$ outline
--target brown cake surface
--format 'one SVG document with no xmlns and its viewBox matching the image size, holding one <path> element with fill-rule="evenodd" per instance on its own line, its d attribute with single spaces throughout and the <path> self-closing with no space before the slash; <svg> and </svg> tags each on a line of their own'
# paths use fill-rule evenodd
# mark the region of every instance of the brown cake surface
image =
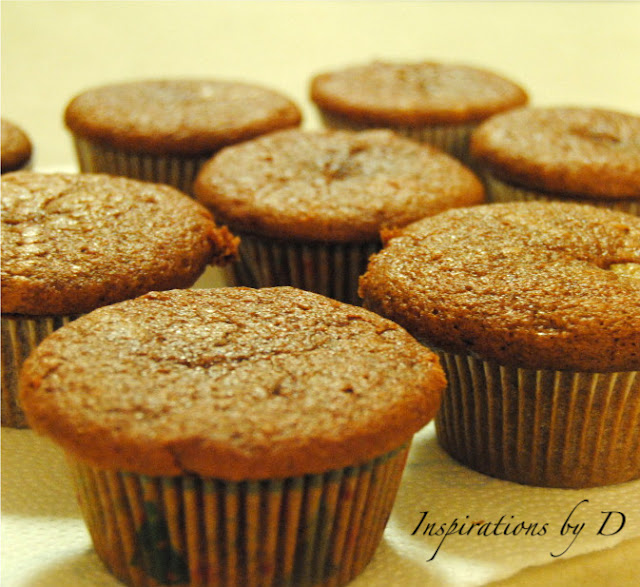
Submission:
<svg viewBox="0 0 640 587">
<path fill-rule="evenodd" d="M 64 117 L 67 127 L 75 134 L 89 140 L 127 151 L 191 156 L 213 152 L 223 146 L 244 140 L 274 130 L 296 126 L 301 122 L 301 112 L 291 100 L 275 91 L 255 85 L 232 81 L 183 79 L 179 80 L 148 80 L 109 85 L 90 89 L 76 96 L 67 106 Z"/>
<path fill-rule="evenodd" d="M 464 65 L 429 62 L 395 63 L 375 61 L 371 63 L 320 74 L 313 78 L 311 85 L 311 98 L 321 109 L 355 120 L 383 125 L 458 123 L 481 120 L 496 113 L 525 104 L 528 100 L 527 93 L 518 85 L 492 72 Z"/>
<path fill-rule="evenodd" d="M 640 117 L 631 114 L 595 108 L 564 108 L 522 108 L 498 115 L 487 121 L 474 131 L 471 141 L 471 154 L 490 171 L 505 182 L 533 189 L 569 195 L 598 198 L 640 198 Z"/>
<path fill-rule="evenodd" d="M 24 366 L 21 381 L 21 398 L 31 426 L 37 431 L 50 436 L 67 451 L 97 467 L 163 476 L 191 473 L 231 480 L 273 478 L 318 473 L 365 462 L 400 446 L 435 415 L 445 379 L 436 357 L 395 324 L 370 312 L 294 288 L 221 288 L 157 292 L 95 311 L 62 328 L 45 340 Z"/>
<path fill-rule="evenodd" d="M 526 368 L 607 372 L 640 370 L 640 280 L 632 272 L 640 262 L 640 219 L 631 215 L 579 204 L 538 202 L 487 205 L 451 211 L 414 223 L 396 236 L 391 235 L 382 251 L 373 257 L 359 287 L 366 306 L 404 326 L 411 333 L 432 346 L 454 353 L 476 355 L 483 359 Z"/>
<path fill-rule="evenodd" d="M 19 127 L 6 119 L 1 119 L 1 169 L 2 173 L 8 172 L 19 169 L 26 165 L 30 158 L 32 153 L 32 145 L 30 140 L 26 133 Z"/>
<path fill-rule="evenodd" d="M 53 174 L 19 171 L 2 177 L 2 313 L 37 315 L 77 314 L 154 290 L 191 286 L 209 263 L 222 263 L 235 255 L 236 241 L 226 228 L 217 228 L 209 211 L 183 194 L 170 187 L 100 174 Z"/>
<path fill-rule="evenodd" d="M 236 230 L 269 237 L 336 242 L 377 240 L 381 228 L 403 226 L 413 221 L 449 208 L 481 203 L 484 198 L 483 188 L 478 179 L 455 159 L 432 147 L 402 137 L 388 130 L 311 132 L 295 129 L 275 133 L 223 149 L 202 168 L 194 185 L 197 198 L 214 211 L 215 217 Z"/>
</svg>

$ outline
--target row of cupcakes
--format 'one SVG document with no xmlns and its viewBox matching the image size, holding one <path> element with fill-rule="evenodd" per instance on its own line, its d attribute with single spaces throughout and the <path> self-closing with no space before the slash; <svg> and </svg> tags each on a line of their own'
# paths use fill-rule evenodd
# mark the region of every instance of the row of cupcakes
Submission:
<svg viewBox="0 0 640 587">
<path fill-rule="evenodd" d="M 310 91 L 328 127 L 362 129 L 380 125 L 443 148 L 476 171 L 482 179 L 490 204 L 447 211 L 413 223 L 403 230 L 383 231 L 384 248 L 370 258 L 358 289 L 366 307 L 398 323 L 439 354 L 449 383 L 435 421 L 439 443 L 455 458 L 475 470 L 519 483 L 560 487 L 583 487 L 628 481 L 640 477 L 639 429 L 640 419 L 640 224 L 635 217 L 592 207 L 610 208 L 637 216 L 640 211 L 640 117 L 604 109 L 572 107 L 530 108 L 526 93 L 512 83 L 466 68 L 442 68 L 433 64 L 373 63 L 315 77 Z M 470 94 L 457 94 L 458 87 L 466 87 Z"/>
<path fill-rule="evenodd" d="M 363 272 L 369 255 L 379 249 L 379 230 L 397 227 L 449 207 L 477 204 L 483 197 L 466 170 L 416 146 L 411 156 L 398 139 L 384 148 L 381 133 L 347 148 L 348 138 L 301 131 L 278 137 L 266 136 L 254 143 L 255 136 L 300 125 L 301 111 L 290 99 L 271 90 L 246 84 L 215 81 L 176 80 L 135 82 L 98 87 L 77 95 L 66 108 L 65 121 L 75 140 L 81 171 L 110 173 L 170 184 L 199 198 L 242 237 L 239 261 L 232 266 L 234 283 L 258 286 L 290 284 L 352 303 L 358 303 L 356 278 Z M 316 76 L 311 83 L 311 96 L 330 128 L 357 130 L 386 128 L 396 133 L 440 147 L 476 171 L 483 181 L 487 201 L 558 199 L 594 204 L 637 214 L 639 205 L 637 136 L 640 131 L 640 118 L 624 113 L 592 108 L 529 108 L 527 93 L 517 84 L 493 73 L 465 66 L 430 63 L 397 64 L 377 62 Z M 231 164 L 238 170 L 233 178 L 224 168 Z"/>
<path fill-rule="evenodd" d="M 241 235 L 240 260 L 235 266 L 235 283 L 253 286 L 292 285 L 358 304 L 357 281 L 365 271 L 371 254 L 381 248 L 377 235 L 453 207 L 481 204 L 483 188 L 467 169 L 438 150 L 405 139 L 388 130 L 318 133 L 293 130 L 277 132 L 224 149 L 201 166 L 193 191 L 220 218 Z M 634 168 L 635 118 L 623 114 L 585 109 L 518 109 L 494 116 L 473 133 L 472 152 L 480 153 L 480 146 L 504 137 L 521 146 L 529 129 L 539 147 L 534 154 L 548 152 L 552 155 L 527 172 L 538 184 L 558 188 L 568 184 L 591 187 L 603 194 L 608 190 L 617 197 L 637 191 L 637 174 Z M 311 93 L 318 102 L 323 82 L 338 77 L 342 94 L 351 95 L 344 89 L 345 79 L 371 75 L 379 87 L 386 78 L 387 94 L 397 97 L 403 84 L 437 95 L 436 87 L 452 92 L 450 80 L 469 76 L 469 69 L 436 67 L 432 64 L 404 65 L 374 64 L 368 67 L 316 77 Z M 186 90 L 189 104 L 199 103 L 194 94 L 215 95 L 215 91 L 202 82 L 178 82 L 179 91 L 172 82 L 162 82 L 160 89 L 153 82 L 151 94 L 159 92 L 157 108 L 164 108 Z M 108 112 L 104 98 L 97 99 L 94 94 L 121 97 L 122 86 L 110 86 L 80 95 Z M 147 82 L 126 85 L 127 94 L 144 94 L 145 111 L 153 111 Z M 286 110 L 293 105 L 283 98 L 258 89 L 256 94 Z M 528 168 L 522 162 L 526 149 L 520 148 L 509 161 L 515 161 L 523 178 Z M 179 136 L 191 145 L 195 139 L 188 133 L 174 132 L 172 140 Z M 136 138 L 142 134 L 132 121 L 126 126 Z M 246 98 L 248 87 L 232 84 L 233 88 Z M 295 125 L 300 120 L 289 112 L 287 122 Z M 504 92 L 511 83 L 498 78 Z M 610 263 L 614 266 L 633 266 L 634 262 Z M 417 111 L 415 95 L 409 111 Z M 222 84 L 227 94 L 231 91 L 227 84 Z M 143 110 L 133 110 L 139 118 Z M 491 76 L 483 71 L 479 78 Z"/>
<path fill-rule="evenodd" d="M 97 309 L 62 327 L 42 341 L 21 369 L 21 400 L 33 428 L 61 445 L 70 460 L 81 508 L 98 555 L 114 576 L 135 587 L 153 584 L 343 585 L 362 571 L 374 553 L 395 499 L 412 435 L 436 416 L 438 440 L 451 455 L 477 471 L 526 484 L 580 488 L 638 479 L 640 287 L 632 269 L 640 267 L 640 219 L 624 213 L 569 203 L 506 203 L 455 209 L 424 219 L 388 236 L 386 246 L 372 261 L 360 283 L 366 310 L 294 288 L 227 288 L 157 292 Z"/>
<path fill-rule="evenodd" d="M 81 510 L 97 553 L 112 574 L 129 585 L 343 585 L 363 570 L 379 543 L 394 502 L 413 434 L 433 418 L 446 380 L 436 356 L 397 325 L 369 311 L 294 288 L 174 289 L 133 297 L 143 290 L 189 286 L 207 261 L 223 261 L 234 254 L 235 239 L 225 229 L 216 227 L 209 213 L 193 199 L 168 186 L 101 174 L 48 174 L 17 172 L 3 176 L 3 255 L 4 303 L 21 312 L 33 311 L 36 316 L 3 312 L 3 352 L 15 345 L 31 346 L 30 356 L 20 368 L 20 403 L 32 428 L 59 443 L 68 458 Z M 45 314 L 53 307 L 73 314 L 55 319 Z"/>
<path fill-rule="evenodd" d="M 535 193 L 539 197 L 563 197 L 638 209 L 635 154 L 639 121 L 637 116 L 598 108 L 531 108 L 526 90 L 514 82 L 487 70 L 467 66 L 429 62 L 403 63 L 375 62 L 316 75 L 310 82 L 310 96 L 327 128 L 357 130 L 384 128 L 436 146 L 472 166 L 477 166 L 501 181 L 495 189 L 491 181 L 489 194 L 500 198 L 506 188 Z M 300 126 L 302 112 L 291 99 L 273 90 L 252 84 L 214 80 L 191 80 L 183 79 L 120 83 L 89 89 L 72 98 L 64 113 L 65 123 L 73 136 L 81 171 L 110 173 L 170 184 L 190 194 L 199 167 L 222 148 L 276 130 Z M 20 129 L 3 125 L 5 171 L 14 169 L 29 158 L 32 147 Z M 471 135 L 481 125 L 485 127 L 471 141 Z M 491 118 L 495 118 L 490 125 L 482 124 Z"/>
<path fill-rule="evenodd" d="M 81 171 L 103 171 L 169 183 L 176 181 L 180 189 L 190 194 L 198 167 L 221 148 L 270 131 L 299 126 L 302 119 L 301 110 L 291 99 L 267 88 L 232 82 L 208 80 L 156 80 L 109 85 L 90 89 L 79 94 L 68 105 L 64 114 L 65 124 L 74 137 Z M 463 160 L 467 159 L 469 133 L 479 122 L 493 115 L 527 103 L 527 93 L 517 84 L 494 73 L 467 66 L 426 62 L 414 64 L 393 64 L 375 62 L 369 65 L 315 76 L 310 83 L 310 97 L 321 113 L 326 127 L 359 130 L 374 128 L 389 128 L 402 135 L 435 145 Z"/>
<path fill-rule="evenodd" d="M 47 180 L 37 176 L 6 179 L 5 195 L 6 222 L 13 223 L 12 217 L 33 214 L 21 209 L 28 203 L 37 209 L 51 198 L 53 193 L 87 192 L 94 199 L 92 217 L 84 227 L 86 239 L 101 240 L 106 236 L 92 234 L 108 222 L 95 220 L 103 209 L 107 220 L 111 214 L 107 197 L 95 198 L 94 186 L 113 181 L 88 175 L 98 172 L 168 184 L 192 195 L 197 174 L 201 200 L 241 236 L 239 256 L 228 275 L 234 284 L 254 286 L 292 285 L 357 304 L 358 277 L 364 272 L 369 255 L 380 249 L 379 229 L 404 224 L 453 206 L 474 205 L 484 200 L 483 190 L 476 177 L 454 159 L 426 145 L 421 145 L 388 131 L 311 133 L 295 129 L 301 122 L 301 111 L 290 99 L 274 91 L 250 84 L 210 80 L 139 81 L 105 86 L 81 93 L 67 106 L 64 119 L 74 138 L 83 177 L 60 176 Z M 43 251 L 32 252 L 34 236 L 23 237 L 20 231 L 6 230 L 4 266 L 19 279 L 4 279 L 3 326 L 5 342 L 3 354 L 3 425 L 25 425 L 17 398 L 17 374 L 24 359 L 46 334 L 73 317 L 102 305 L 166 286 L 152 273 L 122 295 L 114 284 L 100 285 L 111 293 L 90 301 L 77 302 L 88 282 L 82 273 L 98 274 L 95 256 L 81 259 L 68 258 L 69 267 L 85 267 L 59 279 L 69 285 L 41 287 L 51 276 L 37 280 L 42 291 L 27 293 L 22 272 L 37 259 L 45 260 Z M 3 161 L 17 161 L 9 170 L 27 162 L 32 149 L 25 134 L 6 122 Z M 163 216 L 156 210 L 138 211 L 132 206 L 128 210 L 140 227 L 139 234 L 118 234 L 119 225 L 107 237 L 121 243 L 145 239 L 144 214 L 154 213 L 160 223 Z M 63 227 L 47 236 L 59 249 L 67 233 Z M 72 289 L 77 292 L 63 309 L 52 302 Z M 142 188 L 125 185 L 104 187 L 99 191 L 136 192 Z M 22 157 L 5 155 L 17 152 L 14 136 L 20 133 Z M 199 276 L 196 270 L 188 279 L 174 282 L 188 287 Z M 282 186 L 281 193 L 263 197 L 273 184 Z M 76 215 L 85 216 L 88 202 L 80 203 Z M 113 274 L 127 273 L 107 260 Z M 46 233 L 48 222 L 40 213 L 40 226 Z M 33 193 L 29 198 L 18 195 L 20 191 Z M 218 151 L 222 161 L 210 158 Z M 130 262 L 145 266 L 140 258 Z M 194 262 L 181 259 L 170 264 Z M 70 243 L 65 254 L 75 249 Z"/>
<path fill-rule="evenodd" d="M 104 174 L 68 174 L 21 171 L 3 175 L 2 320 L 3 424 L 20 425 L 24 416 L 34 431 L 47 436 L 62 447 L 69 462 L 80 507 L 96 552 L 108 570 L 127 585 L 344 585 L 361 572 L 376 551 L 394 502 L 413 435 L 434 417 L 446 381 L 437 357 L 398 325 L 367 310 L 294 288 L 244 288 L 188 289 L 208 263 L 224 264 L 237 254 L 237 239 L 224 227 L 217 227 L 210 213 L 194 199 L 170 186 Z"/>
<path fill-rule="evenodd" d="M 371 477 L 393 480 L 391 493 L 356 494 L 343 480 L 352 476 L 341 469 L 339 486 L 312 470 L 290 469 L 289 490 L 276 489 L 275 506 L 265 517 L 256 516 L 255 505 L 270 500 L 275 467 L 256 485 L 230 486 L 232 465 L 212 491 L 217 467 L 237 460 L 244 480 L 254 479 L 248 471 L 275 466 L 265 445 L 283 430 L 274 422 L 297 420 L 310 429 L 326 414 L 357 430 L 348 442 L 327 423 L 317 437 L 303 442 L 299 433 L 276 447 L 284 463 L 317 462 L 320 454 L 339 467 L 341 450 L 353 454 L 352 466 L 381 443 L 392 451 L 433 416 L 443 380 L 433 356 L 422 347 L 417 388 L 407 384 L 417 376 L 411 364 L 390 350 L 408 352 L 409 339 L 386 344 L 405 332 L 397 324 L 440 353 L 450 383 L 437 421 L 439 441 L 454 456 L 471 467 L 496 476 L 532 484 L 580 487 L 626 481 L 638 477 L 640 291 L 633 267 L 640 266 L 640 225 L 632 215 L 575 204 L 541 203 L 475 205 L 479 199 L 408 225 L 382 224 L 386 247 L 372 259 L 360 284 L 366 307 L 394 321 L 378 321 L 374 314 L 296 290 L 281 289 L 155 294 L 94 313 L 65 327 L 36 351 L 24 374 L 25 399 L 37 429 L 53 435 L 76 459 L 83 504 L 98 552 L 111 570 L 130 584 L 141 584 L 161 559 L 165 572 L 212 577 L 241 577 L 275 565 L 277 576 L 341 585 L 370 558 L 378 538 L 366 541 L 367 529 L 377 521 L 375 536 L 382 534 L 384 510 L 365 516 L 369 503 L 390 503 L 400 477 L 367 468 L 355 485 L 369 487 Z M 393 169 L 399 161 L 415 171 L 435 159 L 445 166 L 444 179 L 466 177 L 465 193 L 480 185 L 465 168 L 433 150 L 385 131 L 314 134 L 288 130 L 226 149 L 202 168 L 198 198 L 215 184 L 215 194 L 229 184 L 230 212 L 246 204 L 232 198 L 243 186 L 275 201 L 284 215 L 298 191 L 274 197 L 260 178 L 270 162 L 293 163 L 294 175 L 328 186 L 373 169 L 382 176 L 367 199 L 375 206 L 374 194 L 394 186 Z M 237 403 L 222 386 L 213 408 L 203 400 L 201 374 L 214 367 L 217 375 L 253 389 L 249 399 L 266 411 L 270 401 L 294 397 L 305 406 L 265 421 L 252 415 L 254 406 Z M 117 552 L 108 534 L 140 535 L 165 527 L 173 554 L 153 549 L 142 554 L 135 538 Z M 205 546 L 201 529 L 205 505 L 218 511 L 236 512 Z M 216 416 L 229 413 L 233 449 L 202 431 Z M 275 537 L 267 521 L 290 511 L 290 503 L 305 503 Z M 253 224 L 270 227 L 272 240 L 291 240 L 269 216 L 252 215 Z M 180 416 L 178 425 L 192 436 L 176 435 L 170 415 L 183 405 L 190 428 Z M 328 256 L 299 265 L 312 273 L 325 269 L 332 259 Z M 315 385 L 333 390 L 330 412 L 325 398 L 312 402 Z M 427 191 L 424 185 L 403 199 L 405 208 L 427 205 L 415 195 Z M 292 205 L 288 225 L 313 222 Z M 230 547 L 234 535 L 248 538 L 240 554 Z M 223 566 L 210 555 L 251 562 Z M 160 392 L 120 396 L 124 389 L 143 390 L 160 388 Z M 370 405 L 371 390 L 393 404 Z M 344 197 L 361 208 L 358 186 Z M 366 525 L 345 533 L 343 524 L 354 519 Z M 407 421 L 412 411 L 405 399 L 416 402 L 417 420 Z M 347 542 L 348 561 L 334 558 Z M 119 470 L 146 473 L 142 479 L 120 474 Z M 175 381 L 194 383 L 177 392 Z M 242 416 L 249 421 L 251 432 L 243 433 Z M 263 550 L 255 546 L 263 540 L 274 547 Z M 389 432 L 404 427 L 402 440 Z M 404 157 L 391 157 L 399 143 Z M 327 136 L 340 137 L 331 145 L 324 145 Z M 120 512 L 125 497 L 130 515 Z M 193 523 L 174 524 L 182 515 Z M 246 526 L 236 526 L 238 511 Z M 202 492 L 217 495 L 207 502 Z M 377 156 L 368 159 L 373 143 Z M 290 146 L 278 150 L 278 140 Z"/>
<path fill-rule="evenodd" d="M 88 264 L 76 259 L 67 265 L 71 273 L 53 279 L 53 293 L 67 285 L 57 298 L 69 300 L 77 313 L 88 312 L 40 342 L 22 371 L 22 398 L 33 429 L 52 436 L 69 454 L 84 515 L 97 552 L 111 573 L 132 585 L 147 585 L 149 581 L 192 584 L 343 584 L 363 570 L 379 542 L 398 487 L 412 434 L 434 417 L 445 378 L 435 356 L 398 326 L 364 310 L 295 289 L 183 291 L 145 296 L 123 304 L 109 305 L 124 289 L 127 297 L 134 292 L 113 278 L 109 283 L 90 284 L 98 290 L 100 311 L 92 301 L 75 309 L 81 293 L 76 277 L 99 279 L 105 271 L 98 253 L 117 243 L 115 258 L 103 260 L 125 284 L 131 277 L 143 288 L 159 289 L 159 284 L 140 283 L 145 272 L 156 278 L 144 257 L 159 257 L 161 252 L 169 273 L 185 263 L 183 255 L 194 247 L 180 244 L 188 236 L 202 241 L 202 233 L 215 230 L 217 258 L 228 259 L 236 243 L 230 233 L 211 227 L 211 218 L 202 219 L 202 208 L 166 188 L 98 174 L 60 175 L 12 174 L 2 179 L 9 199 L 15 192 L 16 209 L 6 217 L 17 234 L 18 253 L 32 254 L 27 247 L 37 242 L 43 249 L 43 233 L 28 225 L 26 239 L 24 218 L 38 226 L 59 244 L 66 228 L 62 216 L 73 216 L 76 239 L 64 253 L 93 254 Z M 345 132 L 323 148 L 331 153 L 375 149 L 393 154 L 392 163 L 404 152 L 429 163 L 425 153 L 440 161 L 440 155 L 425 147 L 423 153 L 409 142 L 397 142 L 390 132 L 373 133 L 358 139 Z M 26 296 L 24 280 L 7 299 L 34 301 L 13 309 L 48 313 L 50 294 Z M 190 261 L 193 271 L 183 284 L 196 276 L 202 261 Z M 24 322 L 24 316 L 3 315 L 3 322 Z M 177 234 L 165 226 L 179 219 Z M 306 151 L 322 145 L 313 138 Z M 309 137 L 291 137 L 304 146 Z M 146 225 L 147 216 L 154 215 L 153 228 Z M 74 338 L 83 348 L 66 346 Z M 351 278 L 351 288 L 357 287 L 357 274 Z M 456 172 L 461 166 L 445 160 Z"/>
</svg>

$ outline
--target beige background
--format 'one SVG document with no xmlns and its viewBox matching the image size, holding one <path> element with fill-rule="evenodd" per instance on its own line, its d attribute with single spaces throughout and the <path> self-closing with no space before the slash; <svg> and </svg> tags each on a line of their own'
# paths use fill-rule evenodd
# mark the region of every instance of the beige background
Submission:
<svg viewBox="0 0 640 587">
<path fill-rule="evenodd" d="M 315 72 L 374 59 L 404 60 L 425 59 L 459 62 L 490 68 L 525 85 L 537 105 L 586 105 L 640 112 L 640 4 L 636 2 L 495 2 L 237 1 L 39 2 L 3 0 L 1 4 L 2 32 L 2 115 L 21 125 L 33 139 L 36 169 L 72 168 L 75 164 L 69 136 L 62 123 L 63 108 L 75 94 L 93 85 L 144 77 L 213 77 L 257 82 L 285 92 L 302 106 L 306 127 L 316 127 L 319 121 L 307 97 L 309 79 Z M 631 562 L 640 558 L 640 539 L 620 543 L 614 548 L 526 570 L 499 585 L 576 585 L 630 586 L 638 575 Z M 32 517 L 2 516 L 3 585 L 10 587 L 52 587 L 67 579 L 78 585 L 85 565 L 98 565 L 94 559 L 63 559 L 54 572 L 39 572 L 28 581 L 15 563 L 18 543 L 35 521 L 49 520 L 47 509 L 38 509 Z M 441 584 L 436 575 L 416 571 L 406 576 L 401 556 L 389 563 L 404 587 Z M 16 449 L 41 451 L 25 432 L 17 435 L 3 433 L 3 463 L 12 462 Z M 21 493 L 22 480 L 3 468 L 3 512 L 17 499 L 30 497 Z M 65 525 L 60 534 L 43 534 L 37 548 L 25 559 L 35 567 L 55 536 L 64 536 Z M 72 501 L 64 501 L 66 523 L 78 516 Z M 58 485 L 52 494 L 45 487 L 38 498 L 61 500 Z M 358 585 L 375 583 L 375 570 Z M 60 465 L 56 451 L 44 462 Z M 471 574 L 483 569 L 481 560 L 471 567 Z M 385 568 L 384 559 L 374 568 Z"/>
<path fill-rule="evenodd" d="M 43 167 L 73 164 L 72 146 L 62 123 L 62 112 L 72 96 L 90 86 L 140 77 L 209 76 L 256 81 L 286 92 L 303 107 L 307 126 L 317 126 L 317 118 L 307 98 L 309 77 L 315 72 L 372 59 L 428 59 L 465 62 L 494 69 L 527 86 L 535 104 L 582 104 L 636 111 L 640 110 L 640 84 L 638 80 L 640 53 L 640 3 L 628 2 L 499 2 L 245 1 L 30 2 L 2 0 L 2 114 L 20 124 L 32 136 L 36 149 L 36 165 Z"/>
</svg>

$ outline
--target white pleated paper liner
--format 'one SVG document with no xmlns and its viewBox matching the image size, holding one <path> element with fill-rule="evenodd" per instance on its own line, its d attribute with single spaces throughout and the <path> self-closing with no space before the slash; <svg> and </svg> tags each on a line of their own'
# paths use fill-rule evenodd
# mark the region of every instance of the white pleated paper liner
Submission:
<svg viewBox="0 0 640 587">
<path fill-rule="evenodd" d="M 93 143 L 79 137 L 74 137 L 74 143 L 80 171 L 86 173 L 104 173 L 173 186 L 186 194 L 192 195 L 192 187 L 198 172 L 202 166 L 213 154 L 203 157 L 180 157 L 168 155 L 158 155 L 124 151 Z"/>
<path fill-rule="evenodd" d="M 359 278 L 366 270 L 369 257 L 380 249 L 381 244 L 377 242 L 353 243 L 309 243 L 262 238 L 251 235 L 240 234 L 239 261 L 232 266 L 230 278 L 235 285 L 253 287 L 291 286 L 321 294 L 334 299 L 359 306 L 361 302 L 357 292 Z"/>
<path fill-rule="evenodd" d="M 369 124 L 352 120 L 327 112 L 321 112 L 320 116 L 324 126 L 329 129 L 361 131 L 376 128 L 384 127 L 408 138 L 435 146 L 462 161 L 465 165 L 472 166 L 472 161 L 469 154 L 469 143 L 471 134 L 479 123 L 467 123 L 432 125 L 401 125 Z"/>
<path fill-rule="evenodd" d="M 379 544 L 393 505 L 409 450 L 407 445 L 363 465 L 316 475 L 264 481 L 230 482 L 196 476 L 174 477 L 151 477 L 99 470 L 75 461 L 70 462 L 80 506 L 97 554 L 111 573 L 129 586 L 154 587 L 162 585 L 199 586 L 287 587 L 338 586 L 346 584 L 364 569 Z"/>
<path fill-rule="evenodd" d="M 640 376 L 639 372 L 598 373 L 534 370 L 506 366 L 468 356 L 439 352 L 449 383 L 436 419 L 438 443 L 454 458 L 474 470 L 495 477 L 527 485 L 572 488 L 582 488 L 614 484 L 640 478 Z"/>
<path fill-rule="evenodd" d="M 616 210 L 640 216 L 640 199 L 628 199 L 582 198 L 542 192 L 506 183 L 502 181 L 486 170 L 480 173 L 486 188 L 488 202 L 533 201 L 565 201 L 578 203 Z"/>
<path fill-rule="evenodd" d="M 54 331 L 76 318 L 78 316 L 40 316 L 2 315 L 1 322 L 1 357 L 2 377 L 1 400 L 1 416 L 2 426 L 20 428 L 27 427 L 24 413 L 20 405 L 18 395 L 18 381 L 19 373 L 23 363 L 30 354 L 43 339 Z"/>
</svg>

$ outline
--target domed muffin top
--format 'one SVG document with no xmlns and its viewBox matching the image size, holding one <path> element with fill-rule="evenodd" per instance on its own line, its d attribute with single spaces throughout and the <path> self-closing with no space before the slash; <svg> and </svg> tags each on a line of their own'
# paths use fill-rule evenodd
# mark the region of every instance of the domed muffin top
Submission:
<svg viewBox="0 0 640 587">
<path fill-rule="evenodd" d="M 176 79 L 172 80 L 146 80 L 107 85 L 87 90 L 73 98 L 66 108 L 64 117 L 67 127 L 75 134 L 89 140 L 127 151 L 188 156 L 209 154 L 223 146 L 245 140 L 261 134 L 298 125 L 301 120 L 300 110 L 291 100 L 275 91 L 256 85 L 232 81 L 195 79 Z"/>
<path fill-rule="evenodd" d="M 294 129 L 274 133 L 223 149 L 203 166 L 193 187 L 198 199 L 213 211 L 216 218 L 238 231 L 270 237 L 312 241 L 351 242 L 378 240 L 381 228 L 397 227 L 450 208 L 481 203 L 484 199 L 483 186 L 474 174 L 452 157 L 432 147 L 400 136 L 388 130 L 312 132 Z"/>
<path fill-rule="evenodd" d="M 472 135 L 470 147 L 472 156 L 503 181 L 528 188 L 568 195 L 598 198 L 640 198 L 640 117 L 625 113 L 593 108 L 522 108 L 498 115 L 483 123 Z"/>
<path fill-rule="evenodd" d="M 640 370 L 640 218 L 592 206 L 553 202 L 530 202 L 487 205 L 449 211 L 413 224 L 397 234 L 387 235 L 386 247 L 373 257 L 359 285 L 366 307 L 396 321 L 425 343 L 454 353 L 473 354 L 483 359 L 528 368 L 605 372 Z"/>
<path fill-rule="evenodd" d="M 52 174 L 20 171 L 2 175 L 2 312 L 32 315 L 59 315 L 83 313 L 100 306 L 140 295 L 149 291 L 187 287 L 194 283 L 209 263 L 224 263 L 236 255 L 236 239 L 224 228 L 217 228 L 209 211 L 184 194 L 167 186 L 101 174 Z"/>
<path fill-rule="evenodd" d="M 371 312 L 292 287 L 264 289 L 228 288 L 157 292 L 94 311 L 49 335 L 25 364 L 21 379 L 21 399 L 30 424 L 36 431 L 49 435 L 66 450 L 98 467 L 156 475 L 195 474 L 233 480 L 276 478 L 316 473 L 357 465 L 398 448 L 434 416 L 445 381 L 436 356 L 397 325 Z"/>
<path fill-rule="evenodd" d="M 317 75 L 311 82 L 311 98 L 321 109 L 353 120 L 381 125 L 430 124 L 449 124 L 474 122 L 510 108 L 526 104 L 529 96 L 520 86 L 492 72 L 465 65 L 440 63 L 424 61 L 408 63 L 375 61 Z"/>
</svg>

